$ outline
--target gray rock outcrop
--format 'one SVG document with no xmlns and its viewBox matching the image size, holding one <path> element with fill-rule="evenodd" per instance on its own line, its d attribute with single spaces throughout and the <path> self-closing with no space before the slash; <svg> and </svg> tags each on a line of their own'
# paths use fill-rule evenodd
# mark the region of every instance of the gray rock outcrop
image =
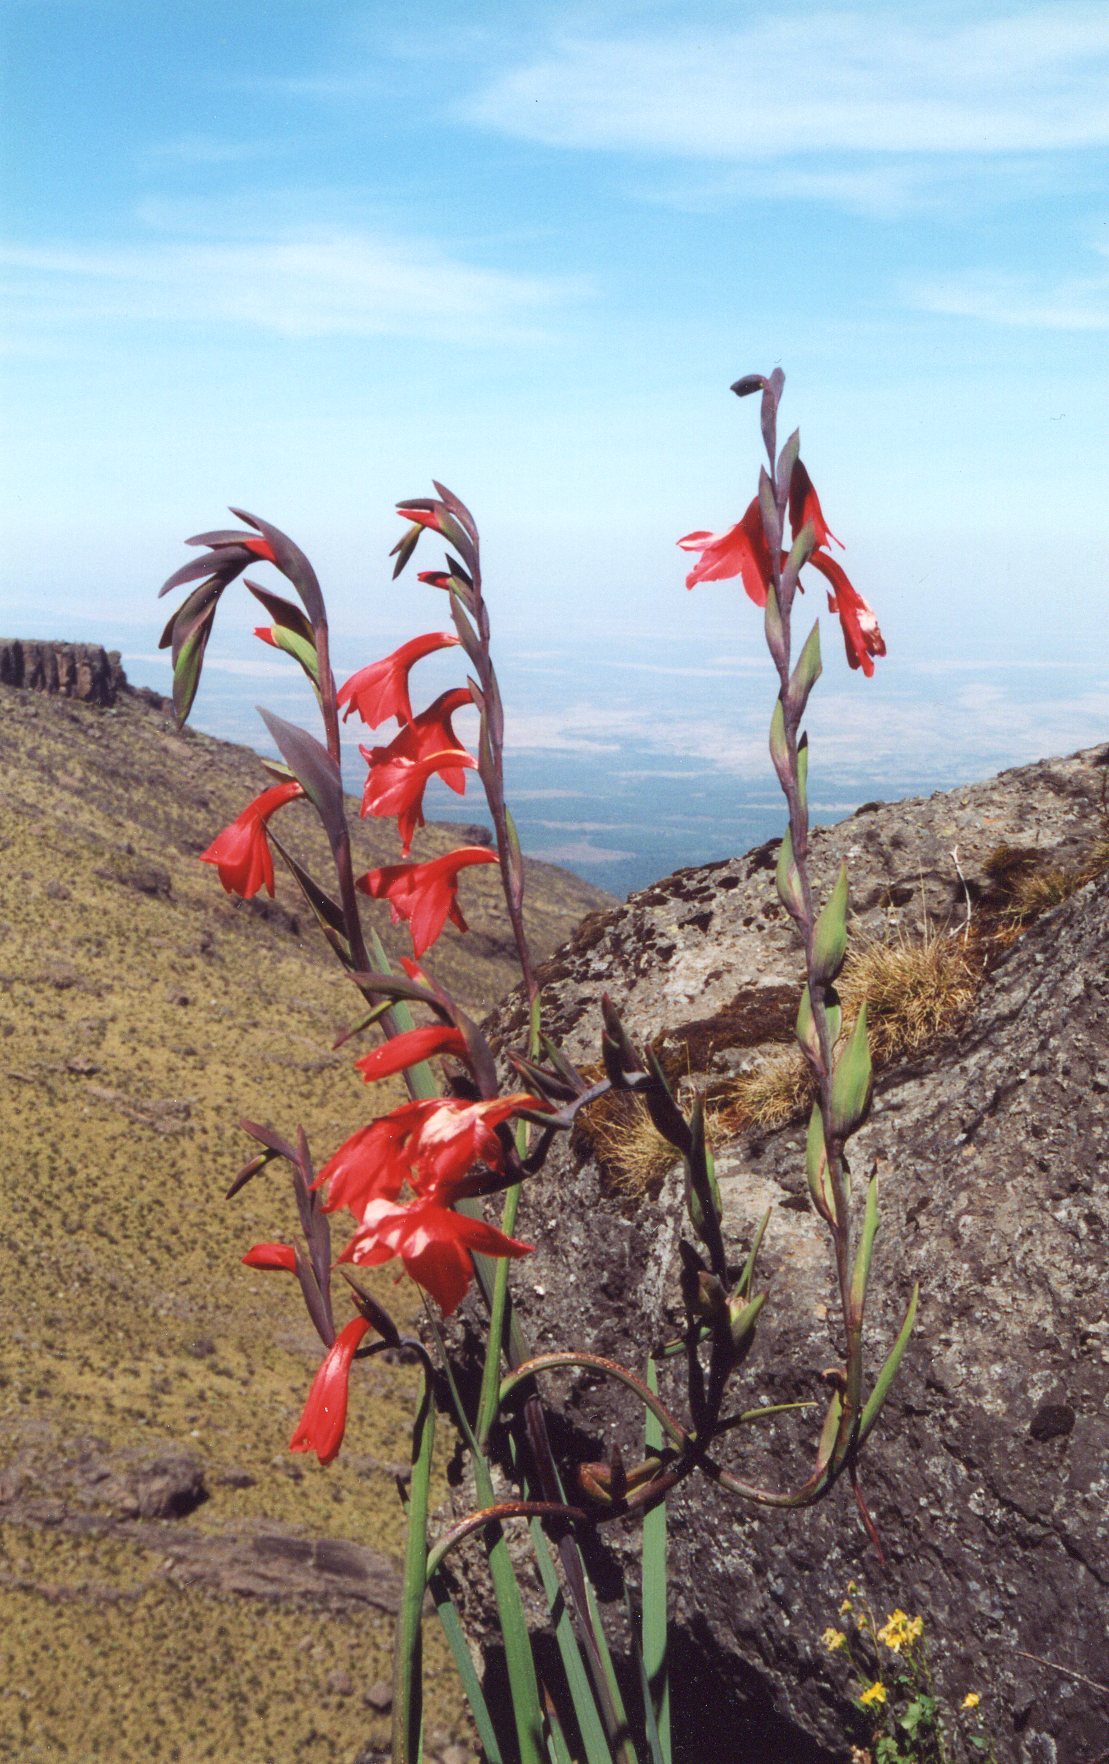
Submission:
<svg viewBox="0 0 1109 1764">
<path fill-rule="evenodd" d="M 852 1144 L 857 1192 L 878 1171 L 882 1210 L 866 1329 L 872 1375 L 896 1331 L 913 1279 L 923 1288 L 916 1337 L 862 1464 L 865 1493 L 886 1550 L 883 1567 L 863 1533 L 846 1483 L 818 1508 L 794 1516 L 743 1506 L 701 1477 L 671 1500 L 671 1568 L 675 1711 L 686 1760 L 840 1759 L 867 1734 L 852 1715 L 846 1676 L 820 1647 L 850 1578 L 866 1587 L 876 1607 L 922 1614 L 949 1707 L 973 1689 L 1000 1759 L 1029 1764 L 1098 1764 L 1109 1755 L 1109 980 L 1109 874 L 1102 872 L 994 953 L 973 1005 L 953 1040 L 879 1075 L 871 1120 Z M 773 846 L 729 862 L 681 872 L 591 921 L 542 974 L 546 1027 L 579 1062 L 599 1058 L 599 998 L 609 992 L 630 1033 L 702 1087 L 750 1066 L 789 1036 L 802 968 L 773 889 Z M 1040 863 L 1073 872 L 1105 834 L 1109 750 L 1089 751 L 925 800 L 873 806 L 814 836 L 813 869 L 822 892 L 846 858 L 858 938 L 960 922 L 997 911 L 998 847 L 1037 848 Z M 528 1189 L 519 1229 L 538 1249 L 513 1275 L 522 1321 L 535 1351 L 574 1344 L 638 1366 L 680 1318 L 674 1249 L 683 1218 L 678 1170 L 639 1199 L 617 1188 L 584 1134 L 576 1134 Z M 807 1203 L 802 1126 L 744 1132 L 716 1149 L 730 1256 L 740 1262 L 762 1211 L 771 1208 L 760 1283 L 771 1287 L 756 1351 L 738 1379 L 737 1404 L 821 1396 L 820 1371 L 839 1357 L 827 1233 Z M 560 1378 L 550 1384 L 559 1447 L 570 1460 L 599 1459 L 616 1437 L 630 1462 L 640 1455 L 641 1420 L 610 1384 Z M 734 1435 L 724 1459 L 754 1479 L 785 1486 L 808 1470 L 812 1427 L 794 1418 Z M 601 1547 L 636 1581 L 637 1530 L 621 1521 L 603 1531 Z M 505 1042 L 520 1044 L 519 1003 L 494 1025 Z M 668 1396 L 682 1410 L 681 1380 L 672 1379 Z"/>
<path fill-rule="evenodd" d="M 0 639 L 0 684 L 49 693 L 103 706 L 111 706 L 126 682 L 119 651 L 107 651 L 96 644 Z"/>
</svg>

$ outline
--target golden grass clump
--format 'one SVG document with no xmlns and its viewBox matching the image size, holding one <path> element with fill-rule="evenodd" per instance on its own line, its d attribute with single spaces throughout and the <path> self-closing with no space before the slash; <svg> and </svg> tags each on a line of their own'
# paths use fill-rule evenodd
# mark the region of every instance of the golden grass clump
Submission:
<svg viewBox="0 0 1109 1764">
<path fill-rule="evenodd" d="M 866 1001 L 872 1058 L 879 1064 L 914 1055 L 958 1026 L 974 999 L 979 971 L 965 940 L 934 930 L 917 939 L 901 935 L 891 940 L 861 944 L 849 954 L 838 987 L 848 1026 Z"/>
<path fill-rule="evenodd" d="M 643 1101 L 637 1096 L 623 1092 L 610 1092 L 588 1108 L 588 1122 L 583 1124 L 595 1156 L 616 1188 L 626 1193 L 643 1196 L 656 1189 L 679 1156 L 675 1147 L 658 1132 Z"/>
<path fill-rule="evenodd" d="M 956 1028 L 974 1000 L 980 970 L 963 939 L 931 931 L 921 938 L 897 938 L 860 945 L 849 955 L 838 988 L 844 1012 L 844 1034 L 850 1030 L 865 1000 L 872 1057 L 878 1067 L 916 1054 Z M 739 1080 L 717 1101 L 713 1116 L 720 1128 L 733 1132 L 749 1126 L 771 1131 L 807 1113 L 816 1092 L 811 1072 L 798 1047 L 777 1052 Z"/>
<path fill-rule="evenodd" d="M 726 1098 L 722 1098 L 717 1117 L 721 1126 L 734 1132 L 748 1125 L 771 1131 L 802 1115 L 810 1108 L 815 1092 L 813 1075 L 798 1047 L 791 1047 L 777 1052 L 752 1071 L 736 1081 Z"/>
<path fill-rule="evenodd" d="M 1102 836 L 1093 841 L 1079 862 L 1070 867 L 1045 862 L 1045 854 L 1037 849 L 1000 845 L 985 862 L 985 868 L 1004 898 L 1003 918 L 1021 928 L 1070 897 L 1086 884 L 1109 870 L 1109 837 Z"/>
</svg>

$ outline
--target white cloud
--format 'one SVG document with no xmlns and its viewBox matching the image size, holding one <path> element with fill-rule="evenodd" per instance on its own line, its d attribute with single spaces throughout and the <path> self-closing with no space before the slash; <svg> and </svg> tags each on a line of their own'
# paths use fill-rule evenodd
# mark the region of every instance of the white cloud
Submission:
<svg viewBox="0 0 1109 1764">
<path fill-rule="evenodd" d="M 531 342 L 550 333 L 551 322 L 565 305 L 587 294 L 583 281 L 517 274 L 468 263 L 432 242 L 392 237 L 359 228 L 300 228 L 245 240 L 174 238 L 98 247 L 64 244 L 0 243 L 5 301 L 12 318 L 41 339 L 43 325 L 168 322 L 189 325 L 222 324 L 294 338 L 397 336 L 474 344 Z"/>
<path fill-rule="evenodd" d="M 947 780 L 990 771 L 1102 741 L 1109 712 L 1109 683 L 1071 666 L 1071 690 L 1029 699 L 1010 691 L 1007 670 L 987 668 L 948 695 L 910 696 L 875 682 L 852 681 L 852 688 L 814 695 L 809 718 L 816 777 L 873 781 L 885 776 L 894 790 L 906 788 L 904 781 L 930 777 L 938 788 Z M 731 707 L 724 732 L 719 715 L 682 714 L 652 715 L 648 711 L 577 702 L 558 710 L 516 713 L 510 703 L 506 712 L 510 750 L 612 756 L 614 775 L 694 778 L 701 764 L 751 783 L 765 779 L 768 767 L 763 705 Z M 641 764 L 650 755 L 684 762 L 681 773 Z"/>
<path fill-rule="evenodd" d="M 670 30 L 653 34 L 567 34 L 544 52 L 504 72 L 464 104 L 466 117 L 509 134 L 560 147 L 603 149 L 722 162 L 810 161 L 817 153 L 991 155 L 1050 152 L 1109 144 L 1109 7 L 1061 2 L 968 19 L 966 8 L 791 10 L 736 28 L 698 28 L 680 20 Z"/>
<path fill-rule="evenodd" d="M 1109 274 L 1050 279 L 981 271 L 925 281 L 907 291 L 909 302 L 923 310 L 949 317 L 971 318 L 1006 327 L 1062 331 L 1101 331 L 1109 329 Z"/>
<path fill-rule="evenodd" d="M 293 144 L 288 138 L 238 141 L 207 134 L 190 134 L 161 142 L 145 149 L 140 157 L 145 164 L 159 169 L 167 166 L 188 167 L 220 167 L 271 158 L 293 151 Z"/>
</svg>

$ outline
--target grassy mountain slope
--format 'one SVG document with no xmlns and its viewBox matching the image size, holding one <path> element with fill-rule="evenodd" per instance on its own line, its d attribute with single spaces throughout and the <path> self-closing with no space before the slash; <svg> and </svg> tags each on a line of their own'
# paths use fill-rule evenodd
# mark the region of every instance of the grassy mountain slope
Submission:
<svg viewBox="0 0 1109 1764">
<path fill-rule="evenodd" d="M 363 1704 L 364 1687 L 389 1675 L 389 1599 L 402 1519 L 392 1474 L 406 1459 L 414 1374 L 378 1359 L 356 1370 L 348 1451 L 327 1470 L 285 1448 L 320 1353 L 290 1282 L 237 1265 L 248 1245 L 296 1229 L 287 1177 L 268 1171 L 228 1205 L 221 1196 L 251 1144 L 234 1124 L 244 1114 L 289 1132 L 302 1121 L 318 1159 L 401 1092 L 368 1093 L 351 1066 L 352 1050 L 328 1051 L 359 1006 L 278 863 L 278 902 L 233 903 L 197 854 L 267 781 L 255 755 L 201 735 L 179 732 L 149 696 L 127 692 L 108 710 L 0 687 L 0 1118 L 4 1131 L 0 1250 L 0 1560 L 0 1757 L 16 1759 L 351 1759 L 366 1738 L 384 1739 L 388 1716 Z M 470 937 L 448 929 L 430 965 L 479 1014 L 515 980 L 491 866 L 462 881 Z M 530 923 L 538 953 L 547 955 L 604 896 L 552 866 L 529 865 Z M 257 1579 L 265 1550 L 290 1563 L 298 1534 L 369 1544 L 352 1577 L 330 1581 L 315 1557 L 303 1567 L 304 1597 L 287 1596 L 300 1571 Z M 300 803 L 283 812 L 282 835 L 327 879 L 311 812 Z M 357 825 L 358 867 L 397 859 L 392 823 Z M 410 1312 L 413 1290 L 384 1271 L 378 1285 L 391 1307 Z M 414 855 L 432 856 L 458 842 L 445 828 L 427 828 Z M 391 932 L 385 908 L 369 908 L 390 951 L 408 953 L 407 932 Z M 168 1497 L 156 1465 L 169 1454 Z M 444 1689 L 440 1722 L 455 1704 Z"/>
</svg>

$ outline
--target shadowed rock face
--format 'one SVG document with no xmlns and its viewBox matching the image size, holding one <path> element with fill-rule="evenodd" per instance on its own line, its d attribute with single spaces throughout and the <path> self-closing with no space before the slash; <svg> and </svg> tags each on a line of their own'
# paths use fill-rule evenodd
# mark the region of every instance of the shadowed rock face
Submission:
<svg viewBox="0 0 1109 1764">
<path fill-rule="evenodd" d="M 1039 920 L 994 966 L 954 1043 L 880 1077 L 870 1122 L 852 1143 L 856 1193 L 878 1172 L 882 1212 L 867 1316 L 871 1377 L 897 1329 L 913 1279 L 923 1288 L 916 1338 L 862 1463 L 865 1492 L 887 1554 L 884 1568 L 862 1534 L 846 1484 L 817 1509 L 793 1517 L 743 1506 L 701 1478 L 672 1500 L 671 1569 L 678 1727 L 691 1722 L 686 1758 L 842 1757 L 853 1728 L 844 1677 L 819 1645 L 852 1577 L 884 1614 L 897 1605 L 925 1617 L 943 1687 L 954 1703 L 976 1688 L 1000 1758 L 1038 1764 L 1095 1764 L 1109 1753 L 1109 1698 L 1043 1662 L 1105 1685 L 1109 1643 L 1109 877 L 1102 875 Z M 682 1054 L 696 1082 L 733 1070 L 780 1034 L 779 1013 L 759 1004 L 800 982 L 800 962 L 773 892 L 772 848 L 724 864 L 681 872 L 592 921 L 546 970 L 545 1015 L 577 1059 L 598 1058 L 600 992 L 609 991 L 633 1037 Z M 981 912 L 992 885 L 985 859 L 1002 843 L 1039 847 L 1051 862 L 1073 863 L 1104 830 L 1105 752 L 1022 768 L 970 789 L 873 809 L 815 835 L 814 870 L 822 893 L 846 856 L 859 934 L 879 935 L 893 911 L 911 928 L 924 906 L 933 924 L 962 918 L 967 890 Z M 522 1321 L 535 1350 L 578 1344 L 638 1366 L 679 1317 L 674 1246 L 682 1221 L 681 1177 L 675 1169 L 655 1200 L 620 1195 L 579 1138 L 558 1150 L 529 1192 L 520 1232 L 539 1247 L 514 1280 Z M 740 1262 L 763 1210 L 772 1209 L 759 1282 L 771 1289 L 757 1348 L 737 1380 L 736 1405 L 822 1396 L 819 1371 L 840 1359 L 826 1233 L 807 1203 L 801 1127 L 741 1136 L 717 1150 L 729 1254 Z M 642 1421 L 609 1387 L 581 1384 L 557 1421 L 568 1456 L 600 1458 L 614 1437 L 636 1458 Z M 814 1443 L 812 1424 L 790 1419 L 737 1434 L 720 1456 L 753 1480 L 780 1486 L 803 1479 Z M 603 1542 L 636 1579 L 637 1532 L 615 1525 Z M 504 1012 L 499 1031 L 517 1033 L 518 1008 Z M 684 1410 L 680 1379 L 662 1388 Z"/>
<path fill-rule="evenodd" d="M 0 639 L 0 684 L 44 692 L 105 706 L 114 705 L 119 690 L 127 684 L 118 651 L 105 651 L 100 645 L 11 639 Z"/>
</svg>

